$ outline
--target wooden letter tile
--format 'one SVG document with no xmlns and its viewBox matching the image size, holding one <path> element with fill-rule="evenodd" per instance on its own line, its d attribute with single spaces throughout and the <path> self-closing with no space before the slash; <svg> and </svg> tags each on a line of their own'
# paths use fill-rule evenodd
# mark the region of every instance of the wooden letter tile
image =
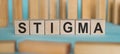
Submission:
<svg viewBox="0 0 120 54">
<path fill-rule="evenodd" d="M 61 25 L 60 23 L 61 27 L 61 28 L 60 31 L 61 29 L 61 34 L 75 34 L 75 20 L 62 20 L 60 21 Z"/>
<path fill-rule="evenodd" d="M 35 35 L 39 34 L 40 36 L 40 34 L 44 35 L 44 20 L 31 20 L 30 23 L 30 34 L 37 34 Z"/>
<path fill-rule="evenodd" d="M 78 35 L 85 34 L 89 34 L 90 36 L 90 21 L 88 20 L 77 20 L 76 23 L 76 34 Z"/>
<path fill-rule="evenodd" d="M 91 20 L 91 34 L 105 34 L 105 20 Z"/>
<path fill-rule="evenodd" d="M 15 34 L 17 35 L 20 34 L 18 35 L 25 34 L 29 34 L 29 21 L 17 21 L 17 20 L 14 22 L 15 26 L 14 24 L 15 30 Z"/>
<path fill-rule="evenodd" d="M 59 20 L 46 20 L 45 23 L 45 34 L 58 34 L 59 35 L 60 34 L 59 30 L 60 28 L 60 27 L 59 23 L 60 25 Z"/>
</svg>

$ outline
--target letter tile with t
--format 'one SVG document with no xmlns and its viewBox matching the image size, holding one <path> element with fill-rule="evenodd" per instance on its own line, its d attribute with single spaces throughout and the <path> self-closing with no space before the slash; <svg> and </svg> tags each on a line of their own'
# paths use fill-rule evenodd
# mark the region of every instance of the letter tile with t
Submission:
<svg viewBox="0 0 120 54">
<path fill-rule="evenodd" d="M 36 35 L 44 35 L 44 20 L 31 20 L 30 23 L 30 34 L 33 35 L 33 34 Z"/>
</svg>

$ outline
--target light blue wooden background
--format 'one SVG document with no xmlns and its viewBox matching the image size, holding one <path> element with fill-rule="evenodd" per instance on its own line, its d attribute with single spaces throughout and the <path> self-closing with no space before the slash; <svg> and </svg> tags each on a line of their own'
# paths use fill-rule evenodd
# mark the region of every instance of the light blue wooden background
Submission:
<svg viewBox="0 0 120 54">
<path fill-rule="evenodd" d="M 27 39 L 33 40 L 48 41 L 64 42 L 70 42 L 72 45 L 72 49 L 70 50 L 73 50 L 75 42 L 79 41 L 94 42 L 120 42 L 120 26 L 111 24 L 112 23 L 106 23 L 106 34 L 104 35 L 15 35 L 14 31 L 14 27 L 11 22 L 13 21 L 12 14 L 13 10 L 12 12 L 12 0 L 8 0 L 9 2 L 8 1 L 9 5 L 8 3 L 9 7 L 8 5 L 9 9 L 9 22 L 10 22 L 8 27 L 6 28 L 0 28 L 0 40 L 17 40 L 17 43 L 20 41 Z M 23 17 L 25 20 L 28 19 L 28 0 L 23 0 Z M 78 18 L 82 17 L 81 16 L 81 0 L 78 0 Z M 70 52 L 73 53 L 73 52 L 74 51 Z"/>
<path fill-rule="evenodd" d="M 32 35 L 21 35 L 23 36 L 16 35 L 14 34 L 14 30 L 13 26 L 11 22 L 13 21 L 12 14 L 13 10 L 12 12 L 12 0 L 8 0 L 8 6 L 9 4 L 8 8 L 9 7 L 8 11 L 9 9 L 9 21 L 10 23 L 8 27 L 6 28 L 0 28 L 0 40 L 10 40 L 8 39 L 14 40 L 29 39 L 42 40 L 46 40 L 51 41 L 49 40 L 61 41 L 65 41 L 65 40 L 70 42 L 73 41 L 71 42 L 76 43 L 74 42 L 78 40 L 87 41 L 99 41 L 106 42 L 104 41 L 113 42 L 120 42 L 120 26 L 111 24 L 112 23 L 107 23 L 106 26 L 106 35 L 99 35 L 103 37 L 99 37 L 98 35 L 92 36 L 94 35 L 70 35 L 71 37 L 64 35 L 42 35 L 44 36 L 40 35 L 36 36 Z M 23 17 L 25 20 L 28 19 L 28 0 L 23 0 L 23 6 L 22 4 L 23 8 Z M 78 0 L 78 18 L 82 17 L 81 16 L 81 0 Z"/>
</svg>

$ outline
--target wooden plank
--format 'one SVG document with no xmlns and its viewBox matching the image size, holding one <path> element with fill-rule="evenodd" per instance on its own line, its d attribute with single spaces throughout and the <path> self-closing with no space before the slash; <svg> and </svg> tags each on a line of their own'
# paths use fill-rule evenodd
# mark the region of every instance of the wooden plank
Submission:
<svg viewBox="0 0 120 54">
<path fill-rule="evenodd" d="M 49 14 L 48 9 L 48 0 L 42 0 L 38 1 L 40 2 L 40 19 L 48 19 L 48 12 Z"/>
<path fill-rule="evenodd" d="M 82 19 L 89 19 L 96 18 L 96 1 L 98 0 L 91 0 L 93 1 L 89 0 L 82 0 Z"/>
<path fill-rule="evenodd" d="M 6 27 L 8 24 L 8 0 L 0 0 L 0 27 Z"/>
<path fill-rule="evenodd" d="M 15 41 L 0 41 L 0 53 L 15 53 Z"/>
<path fill-rule="evenodd" d="M 49 5 L 50 10 L 50 14 L 48 15 L 50 15 L 50 19 L 56 19 L 57 17 L 57 7 L 56 9 L 57 5 L 57 0 L 51 0 L 49 1 L 50 3 L 50 7 Z"/>
<path fill-rule="evenodd" d="M 37 41 L 33 41 L 25 40 L 27 41 L 20 42 L 18 46 L 20 47 L 18 49 L 20 50 L 18 51 L 22 53 L 23 52 L 37 54 L 69 54 L 70 50 L 70 44 L 68 43 L 64 43 L 50 42 L 46 42 L 42 41 L 44 42 Z"/>
<path fill-rule="evenodd" d="M 96 9 L 97 14 L 96 12 L 96 18 L 98 19 L 102 19 L 106 20 L 106 0 L 97 0 L 96 2 L 97 8 L 96 6 L 97 11 Z"/>
<path fill-rule="evenodd" d="M 40 0 L 29 0 L 29 18 L 32 19 L 39 19 L 39 3 L 38 5 L 39 1 Z"/>
<path fill-rule="evenodd" d="M 67 18 L 66 13 L 67 12 L 66 9 L 67 8 L 66 5 L 66 0 L 59 0 L 60 2 L 60 19 L 66 19 Z"/>
<path fill-rule="evenodd" d="M 68 19 L 77 19 L 78 18 L 77 13 L 78 8 L 77 10 L 78 5 L 78 1 L 77 3 L 78 0 L 68 0 Z"/>
<path fill-rule="evenodd" d="M 120 44 L 118 43 L 94 43 L 88 42 L 90 43 L 86 42 L 79 42 L 75 44 L 75 50 L 74 48 L 75 52 L 74 54 L 120 54 L 119 49 L 120 51 Z"/>
<path fill-rule="evenodd" d="M 119 17 L 120 12 L 119 14 L 120 10 L 119 12 L 120 8 L 119 9 L 120 5 L 120 0 L 114 0 L 114 10 L 113 23 L 116 24 L 120 24 L 119 20 L 120 20 L 119 18 L 120 16 Z"/>
<path fill-rule="evenodd" d="M 14 20 L 22 20 L 23 16 L 22 18 L 22 0 L 13 0 L 13 16 Z"/>
<path fill-rule="evenodd" d="M 114 0 L 108 0 L 108 16 L 107 20 L 108 22 L 112 22 L 113 14 L 113 10 Z"/>
</svg>

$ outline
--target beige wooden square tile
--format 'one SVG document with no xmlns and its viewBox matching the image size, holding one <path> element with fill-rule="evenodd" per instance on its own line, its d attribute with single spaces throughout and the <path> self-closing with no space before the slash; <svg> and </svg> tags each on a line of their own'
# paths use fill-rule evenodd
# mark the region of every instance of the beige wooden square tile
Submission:
<svg viewBox="0 0 120 54">
<path fill-rule="evenodd" d="M 67 34 L 75 34 L 75 20 L 62 20 L 60 21 L 61 25 L 60 23 L 61 27 L 60 25 L 61 29 L 60 28 L 61 32 L 62 35 Z"/>
<path fill-rule="evenodd" d="M 46 20 L 45 23 L 45 34 L 47 35 L 52 34 L 56 35 L 55 34 L 59 35 L 60 33 L 60 25 L 59 20 Z"/>
<path fill-rule="evenodd" d="M 44 20 L 30 20 L 30 34 L 33 35 L 44 35 Z"/>
<path fill-rule="evenodd" d="M 76 34 L 78 35 L 85 34 L 89 34 L 90 36 L 90 27 L 91 23 L 90 25 L 90 20 L 77 20 L 76 23 Z"/>
<path fill-rule="evenodd" d="M 15 26 L 14 24 L 15 30 L 15 34 L 18 35 L 29 34 L 29 21 L 17 21 L 17 20 L 14 22 Z"/>
<path fill-rule="evenodd" d="M 105 34 L 105 20 L 91 20 L 91 34 L 98 34 L 96 35 L 101 34 Z"/>
</svg>

